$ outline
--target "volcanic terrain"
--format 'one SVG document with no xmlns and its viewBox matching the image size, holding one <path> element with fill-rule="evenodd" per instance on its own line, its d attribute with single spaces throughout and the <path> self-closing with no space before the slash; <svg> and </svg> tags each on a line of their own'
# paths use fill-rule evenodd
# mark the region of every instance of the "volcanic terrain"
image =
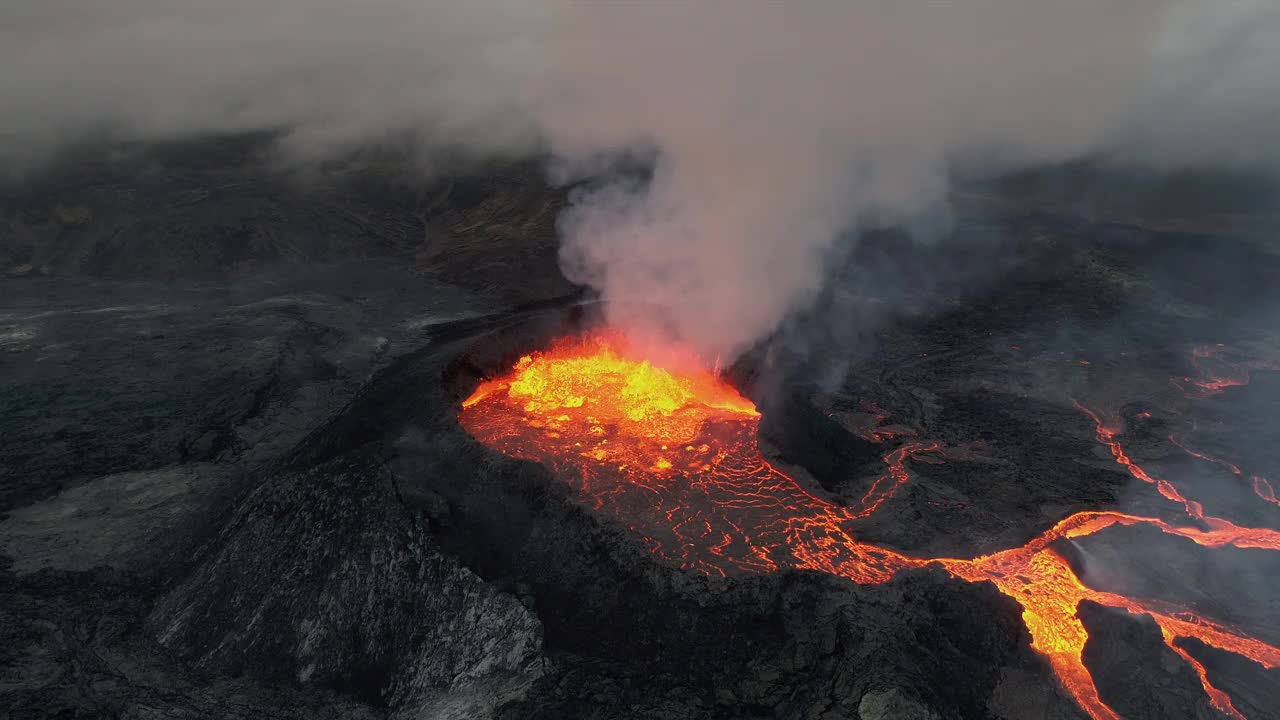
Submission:
<svg viewBox="0 0 1280 720">
<path fill-rule="evenodd" d="M 632 344 L 610 324 L 599 302 L 558 275 L 553 217 L 564 200 L 525 165 L 478 166 L 427 181 L 406 179 L 382 157 L 331 168 L 318 184 L 299 186 L 253 163 L 253 138 L 156 150 L 140 165 L 86 158 L 3 198 L 0 414 L 1 691 L 7 717 L 858 718 L 1280 718 L 1280 425 L 1279 253 L 1260 238 L 1217 235 L 1209 212 L 1181 233 L 1134 215 L 1087 216 L 1069 202 L 1037 200 L 1027 178 L 957 196 L 958 224 L 949 237 L 924 246 L 891 231 L 869 233 L 845 252 L 814 304 L 731 364 L 689 355 L 684 348 Z"/>
</svg>

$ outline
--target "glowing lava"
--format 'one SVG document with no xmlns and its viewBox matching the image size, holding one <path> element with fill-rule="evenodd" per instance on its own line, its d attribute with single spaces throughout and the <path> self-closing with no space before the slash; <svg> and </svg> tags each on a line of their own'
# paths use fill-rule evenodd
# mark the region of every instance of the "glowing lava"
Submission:
<svg viewBox="0 0 1280 720">
<path fill-rule="evenodd" d="M 1184 377 L 1175 379 L 1174 384 L 1185 391 L 1197 391 L 1203 395 L 1209 396 L 1217 394 L 1228 388 L 1245 386 L 1251 383 L 1251 372 L 1258 370 L 1279 370 L 1280 366 L 1271 363 L 1252 361 L 1237 363 L 1228 362 L 1221 357 L 1224 351 L 1222 345 L 1194 347 L 1191 352 L 1191 363 L 1203 377 L 1199 378 Z"/>
<path fill-rule="evenodd" d="M 1219 359 L 1222 345 L 1212 346 L 1200 346 L 1192 349 L 1191 355 L 1193 364 L 1200 373 L 1206 377 L 1202 379 L 1182 378 L 1175 380 L 1175 385 L 1184 388 L 1190 386 L 1210 395 L 1217 393 L 1225 388 L 1246 386 L 1250 383 L 1252 370 L 1280 371 L 1280 364 L 1253 361 L 1231 364 Z M 1238 478 L 1244 479 L 1245 475 L 1237 465 L 1189 447 L 1175 436 L 1170 434 L 1169 439 L 1171 443 L 1191 456 L 1215 464 L 1228 470 Z M 1249 480 L 1255 494 L 1264 501 L 1280 508 L 1280 499 L 1268 479 L 1258 475 L 1250 475 Z M 1207 369 L 1203 363 L 1217 358 L 1219 367 L 1213 370 Z"/>
<path fill-rule="evenodd" d="M 1274 669 L 1280 668 L 1280 650 L 1214 621 L 1161 604 L 1094 590 L 1084 585 L 1052 546 L 1055 541 L 1084 537 L 1114 525 L 1148 524 L 1211 548 L 1226 545 L 1280 550 L 1280 532 L 1244 527 L 1204 514 L 1202 505 L 1186 498 L 1168 481 L 1153 477 L 1124 454 L 1117 429 L 1107 426 L 1095 412 L 1076 404 L 1095 421 L 1097 438 L 1129 473 L 1184 509 L 1188 526 L 1115 512 L 1075 513 L 1023 546 L 972 559 L 915 558 L 857 540 L 854 528 L 911 478 L 907 464 L 927 453 L 947 457 L 940 443 L 909 442 L 883 456 L 887 467 L 856 508 L 844 508 L 809 492 L 764 460 L 755 441 L 759 415 L 754 405 L 706 369 L 674 373 L 628 355 L 617 336 L 601 332 L 521 358 L 509 375 L 484 382 L 463 403 L 458 420 L 480 442 L 505 454 L 544 463 L 574 488 L 582 502 L 632 529 L 657 556 L 684 569 L 715 575 L 794 568 L 826 572 L 863 584 L 886 582 L 901 570 L 936 564 L 956 577 L 972 582 L 989 581 L 1021 605 L 1033 648 L 1045 658 L 1067 692 L 1093 719 L 1119 718 L 1102 700 L 1081 656 L 1089 635 L 1075 612 L 1083 599 L 1155 618 L 1166 644 L 1195 670 L 1213 707 L 1232 717 L 1242 718 L 1226 693 L 1211 684 L 1202 665 L 1174 642 L 1188 636 Z"/>
<path fill-rule="evenodd" d="M 1189 447 L 1175 436 L 1170 434 L 1169 439 L 1171 443 L 1193 457 L 1215 464 L 1228 470 L 1238 478 L 1244 479 L 1245 475 L 1237 465 L 1221 459 L 1196 450 Z M 1249 479 L 1254 492 L 1261 500 L 1280 507 L 1280 500 L 1277 496 L 1275 490 L 1267 479 L 1257 475 L 1252 475 Z"/>
<path fill-rule="evenodd" d="M 466 410 L 493 394 L 504 392 L 507 400 L 522 403 L 522 423 L 545 438 L 571 437 L 579 453 L 598 461 L 673 467 L 671 456 L 692 462 L 700 453 L 685 447 L 707 422 L 759 417 L 755 405 L 705 369 L 676 374 L 645 361 L 625 357 L 618 349 L 622 340 L 609 334 L 600 334 L 572 341 L 563 341 L 552 353 L 524 356 L 518 361 L 511 376 L 482 383 L 462 405 Z M 611 442 L 612 432 L 621 435 Z"/>
</svg>

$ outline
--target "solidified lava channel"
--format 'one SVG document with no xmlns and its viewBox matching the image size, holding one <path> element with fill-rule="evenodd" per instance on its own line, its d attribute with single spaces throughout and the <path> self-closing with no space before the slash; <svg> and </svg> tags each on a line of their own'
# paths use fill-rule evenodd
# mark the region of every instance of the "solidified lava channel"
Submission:
<svg viewBox="0 0 1280 720">
<path fill-rule="evenodd" d="M 910 478 L 905 463 L 922 453 L 942 451 L 937 443 L 911 443 L 885 455 L 886 470 L 857 507 L 845 508 L 812 494 L 763 459 L 755 438 L 760 415 L 752 403 L 707 369 L 669 371 L 629 354 L 618 334 L 599 331 L 521 358 L 509 374 L 483 382 L 462 404 L 458 421 L 478 441 L 507 455 L 543 463 L 573 487 L 581 501 L 632 529 L 658 557 L 683 569 L 707 574 L 764 573 L 789 568 L 826 572 L 864 585 L 886 582 L 901 570 L 936 564 L 960 580 L 990 582 L 1021 605 L 1033 648 L 1046 659 L 1065 691 L 1095 720 L 1120 718 L 1101 698 L 1081 656 L 1089 634 L 1075 613 L 1081 600 L 1150 615 L 1159 626 L 1165 643 L 1195 670 L 1212 705 L 1225 715 L 1243 719 L 1227 694 L 1210 682 L 1202 665 L 1174 642 L 1189 637 L 1273 669 L 1280 668 L 1280 649 L 1191 611 L 1087 588 L 1051 545 L 1055 540 L 1085 537 L 1114 525 L 1148 524 L 1208 547 L 1232 546 L 1280 550 L 1280 532 L 1244 527 L 1204 514 L 1201 504 L 1185 499 L 1169 481 L 1153 477 L 1127 457 L 1113 430 L 1095 412 L 1076 404 L 1095 421 L 1097 438 L 1130 473 L 1185 509 L 1187 525 L 1109 511 L 1083 512 L 1068 517 L 1025 545 L 971 559 L 913 557 L 857 540 L 856 525 Z"/>
</svg>

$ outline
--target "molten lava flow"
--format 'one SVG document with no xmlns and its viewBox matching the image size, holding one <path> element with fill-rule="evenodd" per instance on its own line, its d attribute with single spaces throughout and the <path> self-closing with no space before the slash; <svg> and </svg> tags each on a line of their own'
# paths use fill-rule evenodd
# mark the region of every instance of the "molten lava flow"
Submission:
<svg viewBox="0 0 1280 720">
<path fill-rule="evenodd" d="M 1251 380 L 1251 373 L 1256 370 L 1280 370 L 1280 366 L 1272 363 L 1253 361 L 1234 363 L 1223 360 L 1221 356 L 1224 350 L 1222 345 L 1210 346 L 1194 347 L 1191 352 L 1191 362 L 1202 378 L 1181 377 L 1174 380 L 1175 385 L 1186 391 L 1197 391 L 1203 395 L 1215 395 L 1230 387 L 1247 386 Z"/>
<path fill-rule="evenodd" d="M 910 475 L 905 466 L 907 458 L 916 458 L 926 453 L 943 451 L 942 444 L 935 442 L 912 442 L 902 446 L 883 457 L 887 471 L 875 481 L 859 503 L 859 508 L 852 517 L 861 518 L 874 513 L 884 501 L 892 497 L 900 487 L 910 479 Z M 876 435 L 878 441 L 880 436 Z"/>
<path fill-rule="evenodd" d="M 1155 485 L 1159 493 L 1167 499 L 1183 505 L 1186 513 L 1192 517 L 1199 519 L 1203 519 L 1203 508 L 1200 503 L 1186 499 L 1172 484 L 1165 480 L 1152 478 L 1148 473 L 1129 459 L 1124 452 L 1119 442 L 1114 439 L 1121 433 L 1119 429 L 1107 426 L 1096 413 L 1073 400 L 1073 404 L 1092 419 L 1096 427 L 1095 433 L 1099 442 L 1108 447 L 1118 463 L 1125 467 L 1132 476 L 1146 483 Z"/>
<path fill-rule="evenodd" d="M 617 335 L 605 333 L 559 343 L 548 351 L 521 358 L 510 375 L 482 383 L 464 403 L 459 421 L 473 436 L 507 455 L 543 462 L 571 484 L 585 503 L 628 524 L 655 553 L 685 569 L 723 575 L 727 570 L 763 572 L 785 567 L 802 567 L 850 575 L 866 583 L 886 580 L 905 564 L 922 565 L 885 550 L 857 544 L 844 528 L 852 512 L 814 496 L 763 460 L 755 441 L 759 415 L 753 404 L 707 370 L 676 373 L 627 356 Z M 876 494 L 880 501 L 897 487 L 896 481 Z M 896 474 L 905 478 L 901 453 Z"/>
<path fill-rule="evenodd" d="M 1166 611 L 1155 604 L 1092 589 L 1082 584 L 1065 560 L 1049 546 L 1056 540 L 1082 538 L 1114 525 L 1152 524 L 1168 534 L 1178 535 L 1208 546 L 1233 544 L 1234 534 L 1171 526 L 1163 521 L 1113 512 L 1085 512 L 1072 515 L 1026 545 L 970 560 L 939 560 L 951 574 L 974 582 L 988 580 L 1023 606 L 1023 619 L 1032 637 L 1032 647 L 1047 659 L 1066 691 L 1093 719 L 1119 718 L 1099 697 L 1094 682 L 1081 657 L 1089 635 L 1075 612 L 1080 602 L 1086 600 L 1133 613 L 1150 615 L 1160 627 L 1165 644 L 1193 664 L 1212 705 L 1227 715 L 1244 720 L 1225 693 L 1210 683 L 1201 665 L 1174 643 L 1179 638 L 1194 637 L 1211 646 L 1241 655 L 1272 669 L 1280 668 L 1280 650 L 1213 622 L 1186 612 Z M 1270 544 L 1248 546 L 1280 549 L 1280 537 L 1271 532 Z"/>
<path fill-rule="evenodd" d="M 1192 349 L 1192 363 L 1207 379 L 1180 378 L 1181 382 L 1175 380 L 1175 384 L 1185 389 L 1189 385 L 1209 394 L 1220 392 L 1225 387 L 1247 386 L 1251 381 L 1251 370 L 1279 370 L 1280 366 L 1273 363 L 1253 361 L 1226 367 L 1225 374 L 1205 369 L 1203 364 L 1206 359 L 1216 358 L 1222 346 L 1202 346 Z M 1189 447 L 1174 435 L 1169 435 L 1171 443 L 1191 456 L 1223 467 L 1239 478 L 1244 479 L 1245 475 L 1237 465 Z M 1248 479 L 1255 494 L 1264 501 L 1280 507 L 1280 501 L 1274 488 L 1266 478 L 1252 474 Z"/>
<path fill-rule="evenodd" d="M 989 581 L 1021 605 L 1034 650 L 1043 655 L 1069 695 L 1095 720 L 1119 718 L 1101 699 L 1081 656 L 1089 635 L 1075 612 L 1083 600 L 1154 617 L 1166 644 L 1192 667 L 1212 705 L 1229 716 L 1241 718 L 1228 695 L 1210 682 L 1203 666 L 1175 643 L 1191 636 L 1210 646 L 1246 657 L 1271 669 L 1280 668 L 1280 650 L 1194 613 L 1087 588 L 1051 544 L 1087 536 L 1114 525 L 1146 524 L 1211 548 L 1226 545 L 1280 550 L 1280 532 L 1244 527 L 1204 514 L 1202 505 L 1184 497 L 1169 481 L 1155 478 L 1128 457 L 1119 441 L 1120 431 L 1103 423 L 1098 413 L 1076 403 L 1095 422 L 1097 438 L 1130 474 L 1182 506 L 1191 523 L 1186 526 L 1115 512 L 1083 512 L 1070 516 L 1025 545 L 973 559 L 915 558 L 857 540 L 854 527 L 911 479 L 906 462 L 948 453 L 939 443 L 911 442 L 883 456 L 888 471 L 874 482 L 856 509 L 843 508 L 809 492 L 764 460 L 755 441 L 759 415 L 752 403 L 708 371 L 672 372 L 627 355 L 616 335 L 599 333 L 521 358 L 509 375 L 482 383 L 463 404 L 458 418 L 465 429 L 484 444 L 509 455 L 542 462 L 570 484 L 584 503 L 630 527 L 657 556 L 684 569 L 710 574 L 770 572 L 786 568 L 817 570 L 866 584 L 886 582 L 901 570 L 936 564 L 967 582 Z M 891 434 L 867 430 L 871 439 L 884 440 Z"/>
<path fill-rule="evenodd" d="M 1224 468 L 1239 478 L 1244 479 L 1245 475 L 1237 465 L 1221 459 L 1193 449 L 1180 440 L 1174 435 L 1170 435 L 1169 439 L 1171 443 L 1193 457 L 1209 462 Z M 1261 500 L 1280 507 L 1280 499 L 1267 479 L 1257 475 L 1251 475 L 1249 481 L 1254 492 Z"/>
</svg>

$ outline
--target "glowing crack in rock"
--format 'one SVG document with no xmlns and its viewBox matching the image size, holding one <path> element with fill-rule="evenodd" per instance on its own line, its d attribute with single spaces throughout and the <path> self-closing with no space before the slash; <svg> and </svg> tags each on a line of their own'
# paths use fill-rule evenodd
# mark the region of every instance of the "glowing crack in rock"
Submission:
<svg viewBox="0 0 1280 720">
<path fill-rule="evenodd" d="M 1245 657 L 1269 669 L 1280 669 L 1280 650 L 1216 621 L 1182 609 L 1088 588 L 1052 546 L 1055 540 L 1084 537 L 1116 525 L 1145 524 L 1208 547 L 1231 546 L 1280 550 L 1280 531 L 1244 527 L 1205 514 L 1201 504 L 1185 498 L 1171 482 L 1153 476 L 1128 457 L 1120 443 L 1120 432 L 1078 401 L 1075 405 L 1095 422 L 1096 438 L 1133 477 L 1154 487 L 1162 497 L 1180 506 L 1189 520 L 1186 525 L 1110 511 L 1082 512 L 1069 516 L 1023 546 L 970 559 L 913 557 L 857 540 L 856 526 L 910 479 L 908 464 L 929 454 L 947 456 L 940 443 L 910 442 L 883 456 L 887 469 L 855 507 L 843 507 L 811 493 L 763 459 L 755 439 L 760 415 L 753 404 L 707 369 L 670 371 L 628 354 L 618 334 L 600 331 L 521 358 L 509 374 L 483 382 L 462 404 L 458 420 L 475 439 L 506 455 L 541 462 L 572 486 L 580 500 L 631 529 L 656 556 L 685 570 L 715 575 L 770 572 L 786 568 L 821 571 L 862 584 L 885 583 L 901 570 L 935 565 L 968 582 L 988 581 L 1021 605 L 1034 650 L 1044 657 L 1068 695 L 1095 720 L 1119 718 L 1101 699 L 1081 656 L 1089 635 L 1075 611 L 1083 600 L 1153 617 L 1166 644 L 1195 671 L 1212 705 L 1227 716 L 1244 719 L 1225 692 L 1211 683 L 1203 666 L 1175 643 L 1180 638 L 1195 638 L 1209 646 Z M 1227 386 L 1214 380 L 1195 388 Z"/>
</svg>

